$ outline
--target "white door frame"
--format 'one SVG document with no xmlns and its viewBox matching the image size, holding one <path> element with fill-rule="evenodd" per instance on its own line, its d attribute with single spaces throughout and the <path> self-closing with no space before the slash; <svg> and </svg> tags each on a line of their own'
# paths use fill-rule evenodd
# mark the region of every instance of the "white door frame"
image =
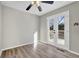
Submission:
<svg viewBox="0 0 79 59">
<path fill-rule="evenodd" d="M 51 16 L 47 17 L 47 31 L 48 35 L 47 33 L 48 39 L 48 43 L 50 39 L 48 29 L 49 29 L 48 24 L 49 26 L 48 21 L 48 20 L 54 18 L 52 17 L 63 16 L 61 15 L 65 16 L 65 20 L 64 21 L 65 27 L 64 31 L 65 35 L 64 33 L 65 37 L 64 35 L 65 43 L 65 45 L 64 46 L 56 44 L 57 43 L 51 43 L 62 48 L 70 49 L 69 48 L 69 9 L 68 11 L 62 12 Z"/>
</svg>

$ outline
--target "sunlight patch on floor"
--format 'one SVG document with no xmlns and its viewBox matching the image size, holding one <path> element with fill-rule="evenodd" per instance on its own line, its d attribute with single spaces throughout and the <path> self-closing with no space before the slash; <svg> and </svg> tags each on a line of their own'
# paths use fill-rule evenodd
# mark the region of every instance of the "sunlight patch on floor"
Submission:
<svg viewBox="0 0 79 59">
<path fill-rule="evenodd" d="M 38 47 L 37 46 L 38 40 L 38 32 L 35 32 L 34 35 L 34 48 Z"/>
</svg>

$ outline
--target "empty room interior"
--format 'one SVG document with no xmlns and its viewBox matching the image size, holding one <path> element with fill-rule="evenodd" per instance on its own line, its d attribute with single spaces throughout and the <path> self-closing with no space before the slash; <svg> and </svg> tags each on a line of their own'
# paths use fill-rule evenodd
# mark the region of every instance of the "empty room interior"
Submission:
<svg viewBox="0 0 79 59">
<path fill-rule="evenodd" d="M 0 58 L 79 58 L 79 1 L 0 1 Z"/>
</svg>

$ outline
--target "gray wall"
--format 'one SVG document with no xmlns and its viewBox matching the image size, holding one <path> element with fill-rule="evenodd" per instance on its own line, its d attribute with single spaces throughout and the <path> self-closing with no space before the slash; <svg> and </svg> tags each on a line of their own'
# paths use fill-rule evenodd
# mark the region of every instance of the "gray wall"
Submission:
<svg viewBox="0 0 79 59">
<path fill-rule="evenodd" d="M 70 37 L 70 40 L 69 38 L 70 42 L 70 50 L 77 52 L 79 52 L 79 26 L 75 27 L 77 26 L 74 27 L 73 23 L 74 25 L 74 22 L 79 22 L 79 2 L 75 2 L 71 4 L 61 8 L 55 10 L 46 14 L 41 16 L 40 27 L 40 41 L 47 41 L 48 40 L 47 37 L 47 29 L 46 31 L 47 27 L 47 21 L 46 20 L 48 19 L 45 19 L 49 16 L 51 16 L 55 14 L 63 12 L 69 10 L 69 27 L 70 25 L 69 31 L 70 35 L 69 33 Z"/>
<path fill-rule="evenodd" d="M 2 31 L 2 23 L 1 25 L 2 21 L 1 23 L 2 19 L 2 15 L 1 10 L 2 12 L 1 6 L 1 2 L 0 5 L 0 50 L 1 52 L 2 43 L 1 45 L 2 41 L 2 35 L 1 37 Z"/>
<path fill-rule="evenodd" d="M 5 49 L 14 47 L 20 45 L 25 44 L 29 44 L 34 42 L 34 32 L 37 32 L 35 31 L 39 32 L 39 28 L 38 30 L 39 24 L 38 26 L 39 22 L 38 24 L 39 20 L 38 22 L 39 18 L 39 17 L 35 15 L 30 14 L 26 12 L 22 12 L 8 7 L 4 6 L 2 6 L 2 11 L 3 9 L 2 13 L 3 19 L 2 18 L 3 22 L 3 47 L 1 48 Z"/>
</svg>

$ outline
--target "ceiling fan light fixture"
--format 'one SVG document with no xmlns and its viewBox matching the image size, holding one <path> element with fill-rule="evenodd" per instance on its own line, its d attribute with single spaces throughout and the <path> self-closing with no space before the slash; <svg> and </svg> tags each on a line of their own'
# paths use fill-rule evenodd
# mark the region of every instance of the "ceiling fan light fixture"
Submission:
<svg viewBox="0 0 79 59">
<path fill-rule="evenodd" d="M 29 5 L 26 9 L 27 11 L 34 5 L 36 5 L 39 11 L 43 11 L 42 10 L 40 3 L 51 4 L 53 4 L 54 1 L 32 1 L 31 5 L 30 3 Z"/>
<path fill-rule="evenodd" d="M 36 4 L 36 2 L 34 1 L 32 1 L 32 5 Z"/>
<path fill-rule="evenodd" d="M 39 6 L 40 4 L 40 2 L 38 1 L 32 1 L 32 5 L 36 5 Z"/>
<path fill-rule="evenodd" d="M 40 6 L 40 1 L 36 1 L 36 5 L 39 6 Z"/>
</svg>

